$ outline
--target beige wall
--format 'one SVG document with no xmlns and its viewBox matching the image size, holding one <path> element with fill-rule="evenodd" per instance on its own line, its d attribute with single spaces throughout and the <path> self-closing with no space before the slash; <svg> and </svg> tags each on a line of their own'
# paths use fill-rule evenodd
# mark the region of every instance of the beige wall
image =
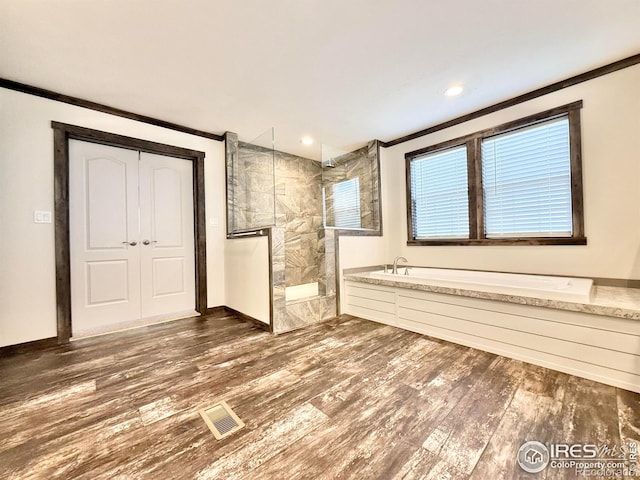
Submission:
<svg viewBox="0 0 640 480">
<path fill-rule="evenodd" d="M 206 152 L 205 171 L 207 230 L 208 306 L 216 306 L 225 304 L 224 253 L 225 184 L 224 179 L 224 147 L 223 143 L 16 92 L 0 88 L 0 346 L 24 342 L 56 336 L 56 324 L 54 233 L 53 224 L 35 224 L 33 220 L 34 210 L 53 211 L 53 131 L 50 125 L 52 120 L 202 151 Z M 217 220 L 218 226 L 211 226 Z"/>
<path fill-rule="evenodd" d="M 629 279 L 640 279 L 640 88 L 640 65 L 631 67 L 432 134 L 382 151 L 383 181 L 384 238 L 386 245 L 386 261 L 390 262 L 397 255 L 404 255 L 411 264 L 427 266 Z M 581 111 L 585 224 L 588 241 L 587 246 L 407 246 L 405 175 L 404 153 L 581 99 L 585 102 Z M 355 263 L 349 259 L 360 258 L 362 265 L 378 263 L 380 254 L 377 249 L 369 261 L 362 257 L 361 251 L 369 248 L 370 239 L 351 239 L 340 246 L 341 267 Z"/>
<path fill-rule="evenodd" d="M 269 317 L 270 297 L 269 278 L 268 237 L 251 237 L 226 240 L 225 251 L 226 305 L 227 306 L 268 324 L 270 320 Z"/>
<path fill-rule="evenodd" d="M 381 149 L 382 200 L 384 237 L 342 237 L 340 241 L 340 268 L 347 268 L 389 262 L 397 255 L 404 255 L 414 265 L 619 278 L 640 279 L 640 90 L 640 64 L 388 149 Z M 585 218 L 588 246 L 407 247 L 404 156 L 406 152 L 580 99 L 584 101 L 582 116 Z M 49 123 L 53 120 L 198 150 L 206 152 L 205 168 L 207 224 L 208 306 L 226 305 L 268 322 L 268 264 L 266 238 L 226 241 L 224 225 L 225 212 L 224 147 L 222 143 L 7 90 L 0 89 L 0 306 L 0 346 L 56 336 L 54 240 L 53 224 L 33 224 L 33 210 L 53 210 L 53 134 Z"/>
</svg>

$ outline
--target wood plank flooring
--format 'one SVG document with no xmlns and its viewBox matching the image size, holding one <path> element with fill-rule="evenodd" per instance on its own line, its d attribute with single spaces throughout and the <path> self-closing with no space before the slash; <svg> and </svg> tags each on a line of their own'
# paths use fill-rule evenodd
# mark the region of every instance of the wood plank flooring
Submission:
<svg viewBox="0 0 640 480">
<path fill-rule="evenodd" d="M 592 443 L 614 445 L 640 439 L 640 396 L 623 390 L 350 316 L 276 337 L 234 317 L 222 314 L 204 319 L 190 319 L 74 342 L 70 345 L 0 358 L 0 479 L 384 479 L 461 479 L 574 478 L 569 471 L 548 469 L 536 476 L 524 473 L 516 463 L 516 452 L 524 441 Z M 222 442 L 215 439 L 197 412 L 219 400 L 226 400 L 247 426 Z"/>
</svg>

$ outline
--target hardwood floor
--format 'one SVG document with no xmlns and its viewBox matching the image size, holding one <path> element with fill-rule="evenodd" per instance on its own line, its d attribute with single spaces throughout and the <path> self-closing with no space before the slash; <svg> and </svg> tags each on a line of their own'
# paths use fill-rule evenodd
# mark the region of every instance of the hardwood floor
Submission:
<svg viewBox="0 0 640 480">
<path fill-rule="evenodd" d="M 547 469 L 536 476 L 524 473 L 516 462 L 517 451 L 525 440 L 568 443 L 580 442 L 613 445 L 640 439 L 640 395 L 601 384 L 349 316 L 317 326 L 275 337 L 231 316 L 218 315 L 204 320 L 191 319 L 74 342 L 70 345 L 0 358 L 0 479 L 385 479 L 442 479 L 575 478 L 566 470 Z M 218 400 L 226 400 L 247 426 L 223 441 L 216 441 L 197 411 Z"/>
</svg>

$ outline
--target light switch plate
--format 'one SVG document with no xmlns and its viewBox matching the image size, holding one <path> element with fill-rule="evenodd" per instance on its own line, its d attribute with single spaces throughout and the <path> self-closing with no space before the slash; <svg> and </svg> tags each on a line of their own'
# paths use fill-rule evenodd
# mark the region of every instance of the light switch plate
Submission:
<svg viewBox="0 0 640 480">
<path fill-rule="evenodd" d="M 34 211 L 34 223 L 48 224 L 52 223 L 52 213 L 49 211 Z"/>
</svg>

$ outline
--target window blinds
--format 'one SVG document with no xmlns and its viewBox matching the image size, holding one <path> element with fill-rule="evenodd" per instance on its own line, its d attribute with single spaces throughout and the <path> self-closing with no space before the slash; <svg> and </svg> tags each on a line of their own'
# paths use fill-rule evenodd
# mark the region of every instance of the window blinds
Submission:
<svg viewBox="0 0 640 480">
<path fill-rule="evenodd" d="M 419 157 L 411 161 L 410 168 L 413 235 L 415 239 L 454 238 L 469 238 L 469 230 L 467 156 L 466 145 L 443 150 Z"/>
<path fill-rule="evenodd" d="M 332 187 L 335 227 L 348 229 L 353 228 L 361 228 L 360 192 L 359 187 L 359 178 L 357 177 L 337 183 Z"/>
<path fill-rule="evenodd" d="M 570 237 L 572 232 L 571 185 L 569 133 L 569 122 L 566 116 L 512 132 L 488 138 L 482 141 L 482 174 L 485 218 L 484 218 L 486 238 L 512 237 L 538 237 L 547 236 Z"/>
</svg>

